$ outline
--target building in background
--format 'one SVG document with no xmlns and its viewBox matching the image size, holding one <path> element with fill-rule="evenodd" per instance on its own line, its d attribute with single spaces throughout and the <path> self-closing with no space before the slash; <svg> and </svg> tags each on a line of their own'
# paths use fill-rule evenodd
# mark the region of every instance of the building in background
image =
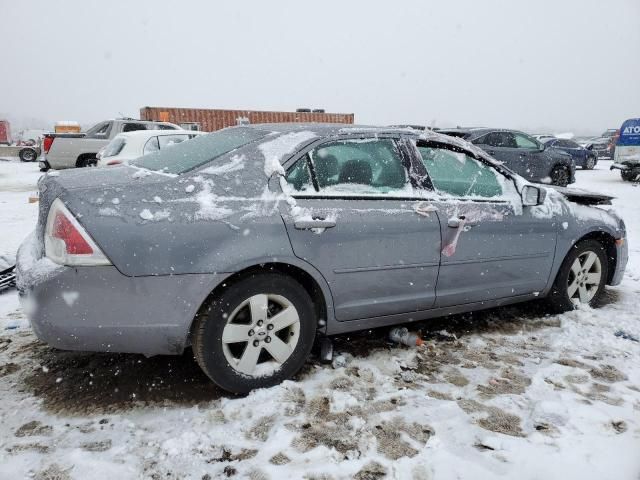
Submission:
<svg viewBox="0 0 640 480">
<path fill-rule="evenodd" d="M 325 123 L 337 123 L 354 124 L 354 113 L 327 113 L 323 110 L 298 109 L 294 112 L 210 109 L 191 109 L 185 108 L 151 107 L 146 106 L 140 109 L 140 120 L 151 120 L 175 123 L 188 130 L 199 130 L 209 132 L 232 126 L 249 124 L 302 122 Z"/>
</svg>

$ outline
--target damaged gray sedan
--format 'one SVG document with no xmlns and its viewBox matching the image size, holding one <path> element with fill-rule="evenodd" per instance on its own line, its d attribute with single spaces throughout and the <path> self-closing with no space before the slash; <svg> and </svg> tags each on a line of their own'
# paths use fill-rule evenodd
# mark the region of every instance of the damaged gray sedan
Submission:
<svg viewBox="0 0 640 480">
<path fill-rule="evenodd" d="M 205 373 L 222 388 L 239 393 L 276 384 L 294 375 L 303 365 L 317 337 L 415 321 L 546 297 L 553 308 L 560 311 L 596 303 L 606 286 L 620 283 L 627 260 L 624 222 L 606 207 L 607 197 L 530 184 L 474 146 L 456 138 L 401 129 L 330 125 L 273 124 L 228 128 L 140 158 L 131 165 L 48 174 L 40 179 L 40 212 L 36 230 L 19 249 L 17 270 L 18 288 L 35 333 L 42 340 L 59 349 L 180 355 L 188 345 Z"/>
</svg>

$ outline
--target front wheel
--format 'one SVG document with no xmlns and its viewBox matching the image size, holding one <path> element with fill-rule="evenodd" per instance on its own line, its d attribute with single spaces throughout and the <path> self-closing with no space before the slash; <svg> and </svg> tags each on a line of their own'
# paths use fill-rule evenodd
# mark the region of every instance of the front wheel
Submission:
<svg viewBox="0 0 640 480">
<path fill-rule="evenodd" d="M 640 177 L 640 172 L 636 171 L 628 170 L 621 170 L 621 176 L 624 181 L 633 181 Z"/>
<path fill-rule="evenodd" d="M 199 314 L 193 329 L 193 351 L 197 362 L 211 380 L 225 390 L 239 394 L 247 393 L 253 389 L 273 386 L 291 377 L 304 365 L 314 343 L 317 321 L 311 299 L 305 289 L 296 280 L 284 275 L 272 273 L 268 274 L 256 274 L 231 284 Z"/>
<path fill-rule="evenodd" d="M 590 170 L 594 169 L 596 162 L 595 158 L 591 157 L 589 157 L 586 161 L 584 168 L 588 170 Z"/>
<path fill-rule="evenodd" d="M 555 185 L 565 187 L 569 184 L 570 174 L 568 168 L 563 166 L 556 166 L 552 171 L 550 176 L 552 185 Z"/>
<path fill-rule="evenodd" d="M 573 246 L 565 258 L 560 268 L 548 299 L 553 309 L 560 312 L 571 310 L 581 305 L 596 306 L 604 290 L 608 272 L 608 266 L 606 252 L 602 244 L 595 240 L 584 240 Z"/>
</svg>

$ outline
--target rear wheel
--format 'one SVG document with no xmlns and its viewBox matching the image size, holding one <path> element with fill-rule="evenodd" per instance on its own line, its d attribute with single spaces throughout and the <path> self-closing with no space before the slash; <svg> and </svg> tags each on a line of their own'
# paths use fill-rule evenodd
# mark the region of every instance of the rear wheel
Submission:
<svg viewBox="0 0 640 480">
<path fill-rule="evenodd" d="M 583 304 L 593 306 L 597 304 L 604 290 L 608 272 L 608 266 L 606 252 L 602 244 L 595 240 L 584 240 L 573 246 L 565 258 L 557 276 L 548 299 L 553 309 L 560 312 L 574 309 Z"/>
<path fill-rule="evenodd" d="M 640 177 L 640 172 L 629 170 L 621 170 L 621 176 L 624 181 L 633 181 Z"/>
<path fill-rule="evenodd" d="M 34 149 L 30 148 L 24 148 L 19 151 L 19 157 L 22 162 L 32 162 L 36 160 L 37 158 L 37 153 Z"/>
<path fill-rule="evenodd" d="M 311 299 L 305 289 L 292 278 L 279 274 L 256 274 L 231 284 L 198 316 L 193 331 L 193 349 L 196 360 L 205 373 L 221 388 L 234 393 L 243 394 L 255 389 L 273 386 L 294 375 L 304 364 L 314 343 L 317 322 Z"/>
<path fill-rule="evenodd" d="M 97 166 L 97 158 L 93 157 L 80 157 L 76 163 L 76 167 L 78 168 L 93 167 Z"/>
<path fill-rule="evenodd" d="M 550 176 L 552 185 L 555 185 L 564 187 L 568 185 L 570 177 L 569 171 L 567 167 L 561 166 L 556 166 L 552 171 Z"/>
</svg>

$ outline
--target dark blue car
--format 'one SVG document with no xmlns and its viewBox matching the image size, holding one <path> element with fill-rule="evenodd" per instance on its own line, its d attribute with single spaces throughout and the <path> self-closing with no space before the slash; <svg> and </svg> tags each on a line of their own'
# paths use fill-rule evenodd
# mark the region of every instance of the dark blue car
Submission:
<svg viewBox="0 0 640 480">
<path fill-rule="evenodd" d="M 541 141 L 549 148 L 560 150 L 571 155 L 576 165 L 589 170 L 593 169 L 597 163 L 597 154 L 590 149 L 583 147 L 572 140 L 555 138 L 546 138 Z"/>
</svg>

